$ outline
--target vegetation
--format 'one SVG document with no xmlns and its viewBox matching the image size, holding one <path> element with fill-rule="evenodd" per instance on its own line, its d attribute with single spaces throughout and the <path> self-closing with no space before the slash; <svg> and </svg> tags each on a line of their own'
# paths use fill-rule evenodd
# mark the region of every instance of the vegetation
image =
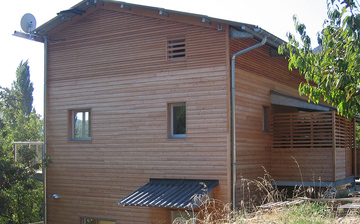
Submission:
<svg viewBox="0 0 360 224">
<path fill-rule="evenodd" d="M 21 93 L 21 97 L 19 98 L 21 109 L 21 110 L 25 115 L 29 115 L 32 111 L 33 109 L 32 105 L 33 101 L 33 95 L 32 95 L 34 88 L 33 89 L 33 84 L 30 80 L 30 70 L 28 65 L 28 61 L 23 62 L 25 63 L 21 62 L 16 71 L 16 80 L 13 84 L 13 88 L 20 92 Z"/>
<path fill-rule="evenodd" d="M 39 161 L 34 158 L 34 154 L 27 154 L 27 158 L 23 163 L 15 162 L 13 147 L 13 142 L 18 141 L 42 141 L 42 122 L 39 116 L 32 107 L 32 96 L 33 88 L 30 79 L 29 67 L 27 61 L 25 63 L 21 62 L 17 70 L 16 79 L 11 88 L 0 88 L 0 223 L 25 223 L 41 221 L 43 212 L 43 187 L 41 182 L 33 179 L 33 177 L 41 165 Z"/>
<path fill-rule="evenodd" d="M 260 177 L 255 180 L 249 180 L 243 179 L 244 187 L 248 190 L 249 196 L 256 196 L 240 202 L 240 208 L 235 211 L 231 210 L 230 204 L 225 204 L 218 200 L 207 198 L 201 207 L 200 211 L 196 212 L 194 217 L 192 217 L 193 211 L 189 211 L 188 214 L 174 220 L 173 224 L 190 224 L 194 223 L 207 224 L 242 224 L 265 223 L 293 224 L 302 223 L 360 223 L 360 215 L 357 210 L 351 210 L 345 211 L 341 210 L 337 210 L 333 203 L 328 203 L 327 199 L 334 199 L 334 189 L 325 189 L 325 191 L 317 191 L 313 188 L 300 186 L 293 189 L 293 197 L 287 198 L 287 192 L 279 189 L 276 185 L 273 185 L 273 180 L 268 172 L 265 170 L 264 177 Z M 312 201 L 309 197 L 314 197 L 325 200 Z M 255 185 L 256 192 L 249 191 Z M 328 191 L 332 191 L 330 195 Z"/>
<path fill-rule="evenodd" d="M 284 53 L 286 50 L 289 54 L 289 69 L 298 69 L 300 74 L 304 75 L 306 82 L 299 85 L 299 90 L 300 94 L 305 94 L 309 99 L 318 104 L 321 99 L 338 108 L 339 113 L 345 116 L 350 117 L 360 113 L 360 40 L 359 36 L 360 22 L 359 6 L 357 5 L 355 0 L 329 0 L 328 5 L 328 19 L 325 21 L 323 30 L 318 35 L 318 42 L 321 50 L 318 52 L 313 51 L 311 45 L 311 40 L 306 32 L 306 26 L 299 22 L 298 18 L 294 15 L 294 21 L 297 32 L 300 36 L 301 42 L 297 41 L 295 35 L 288 33 L 288 44 L 279 48 L 279 53 Z"/>
</svg>

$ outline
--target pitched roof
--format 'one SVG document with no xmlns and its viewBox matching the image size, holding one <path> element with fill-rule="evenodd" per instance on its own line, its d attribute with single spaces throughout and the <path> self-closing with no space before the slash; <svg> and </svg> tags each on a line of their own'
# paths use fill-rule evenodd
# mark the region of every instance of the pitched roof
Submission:
<svg viewBox="0 0 360 224">
<path fill-rule="evenodd" d="M 107 3 L 115 4 L 122 8 L 131 10 L 131 8 L 146 9 L 144 10 L 156 11 L 160 13 L 165 12 L 171 15 L 171 14 L 190 17 L 205 22 L 216 22 L 222 24 L 227 24 L 235 30 L 249 34 L 252 37 L 259 40 L 263 39 L 266 35 L 267 39 L 266 44 L 274 48 L 276 48 L 285 42 L 279 38 L 268 32 L 254 25 L 226 20 L 210 17 L 203 15 L 183 12 L 154 7 L 147 6 L 128 3 L 120 1 L 106 0 L 84 0 L 67 10 L 59 12 L 57 16 L 35 29 L 35 33 L 43 35 L 47 35 L 48 32 L 62 24 L 66 22 L 70 21 L 75 17 L 83 14 L 92 9 L 97 7 L 98 5 L 102 6 Z"/>
<path fill-rule="evenodd" d="M 178 179 L 150 179 L 150 182 L 135 191 L 123 199 L 118 202 L 118 204 L 138 206 L 164 207 L 171 208 L 179 208 L 190 209 L 195 208 L 203 204 L 204 197 L 217 186 L 219 181 L 217 180 L 200 180 Z"/>
</svg>

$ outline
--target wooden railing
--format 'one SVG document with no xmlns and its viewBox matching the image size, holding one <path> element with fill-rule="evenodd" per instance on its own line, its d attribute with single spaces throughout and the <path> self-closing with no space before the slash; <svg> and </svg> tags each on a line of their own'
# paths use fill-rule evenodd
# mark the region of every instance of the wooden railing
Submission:
<svg viewBox="0 0 360 224">
<path fill-rule="evenodd" d="M 352 121 L 340 116 L 334 112 L 304 112 L 300 113 L 273 114 L 271 121 L 272 144 L 272 148 L 308 148 L 306 147 L 315 148 L 340 147 L 352 147 L 353 142 L 353 132 Z"/>
<path fill-rule="evenodd" d="M 315 177 L 321 177 L 323 181 L 334 181 L 341 180 L 350 176 L 354 176 L 357 172 L 357 165 L 355 145 L 355 122 L 340 116 L 334 111 L 332 112 L 307 112 L 276 114 L 272 115 L 271 122 L 272 148 L 271 146 L 271 168 L 275 179 L 284 180 L 297 180 L 300 178 L 295 174 L 299 168 L 295 164 L 294 159 L 301 166 L 302 174 L 304 179 L 309 181 Z"/>
</svg>

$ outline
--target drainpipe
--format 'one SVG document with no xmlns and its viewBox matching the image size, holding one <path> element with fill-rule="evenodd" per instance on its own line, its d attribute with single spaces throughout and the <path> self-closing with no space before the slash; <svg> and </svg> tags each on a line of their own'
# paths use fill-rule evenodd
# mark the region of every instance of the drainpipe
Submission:
<svg viewBox="0 0 360 224">
<path fill-rule="evenodd" d="M 46 36 L 42 35 L 44 39 L 44 100 L 43 104 L 44 108 L 43 107 L 44 119 L 44 124 L 43 135 L 44 133 L 43 140 L 43 153 L 42 158 L 43 156 L 42 168 L 43 178 L 44 198 L 44 224 L 47 224 L 47 189 L 46 174 L 46 170 L 44 160 L 47 156 L 46 152 L 47 142 L 46 132 L 47 116 L 47 66 L 47 58 L 48 40 Z"/>
<path fill-rule="evenodd" d="M 236 137 L 235 116 L 235 60 L 237 56 L 244 54 L 257 48 L 262 46 L 266 43 L 267 39 L 266 35 L 259 44 L 257 44 L 242 50 L 234 54 L 231 58 L 231 135 L 232 157 L 232 207 L 234 211 L 236 207 Z"/>
</svg>

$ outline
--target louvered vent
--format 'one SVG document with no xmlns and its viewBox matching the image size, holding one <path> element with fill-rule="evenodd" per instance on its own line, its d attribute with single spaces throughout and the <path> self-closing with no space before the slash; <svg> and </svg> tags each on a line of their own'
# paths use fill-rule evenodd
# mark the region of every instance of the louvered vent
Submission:
<svg viewBox="0 0 360 224">
<path fill-rule="evenodd" d="M 168 39 L 167 44 L 167 59 L 170 60 L 181 59 L 185 59 L 186 57 L 186 47 L 185 38 L 175 38 L 171 39 Z"/>
</svg>

